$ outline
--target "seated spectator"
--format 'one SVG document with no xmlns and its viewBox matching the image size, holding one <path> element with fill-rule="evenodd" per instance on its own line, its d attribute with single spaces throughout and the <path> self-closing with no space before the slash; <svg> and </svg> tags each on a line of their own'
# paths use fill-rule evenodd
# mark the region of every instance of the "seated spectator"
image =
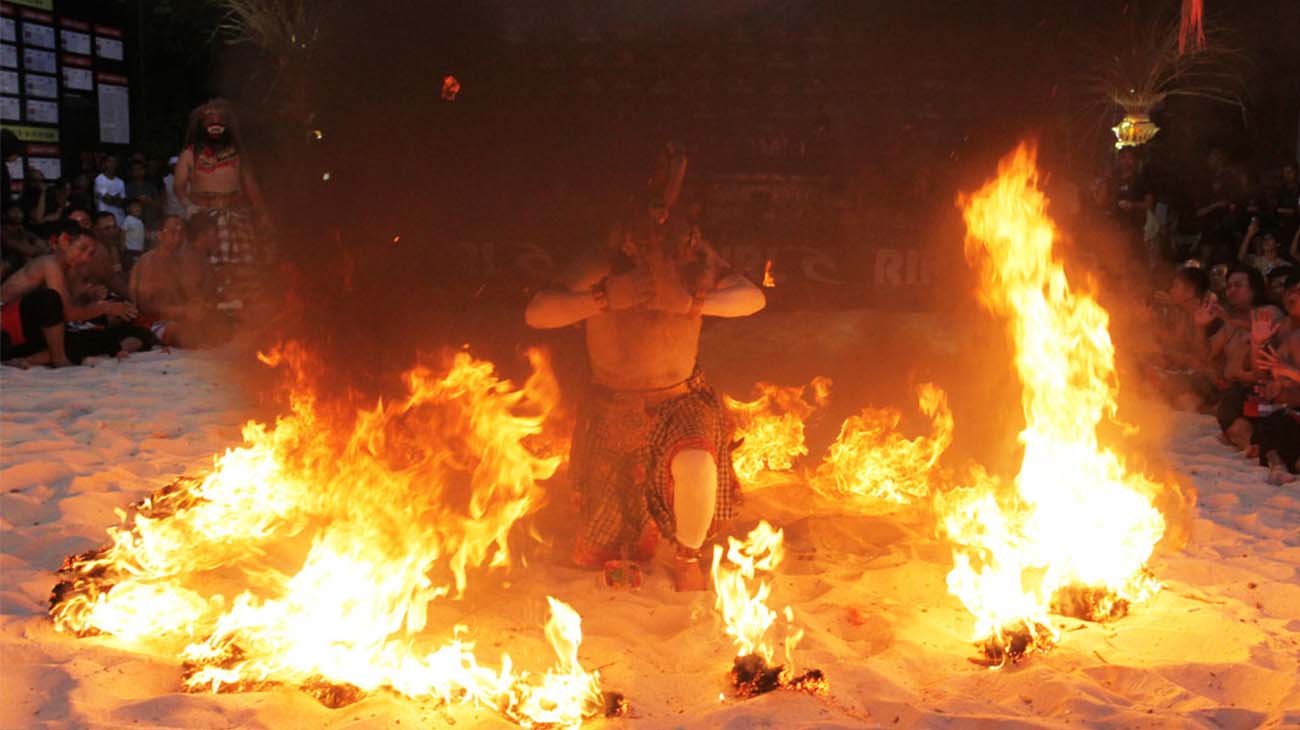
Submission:
<svg viewBox="0 0 1300 730">
<path fill-rule="evenodd" d="M 32 224 L 43 238 L 47 238 L 52 234 L 57 232 L 57 227 L 50 225 L 57 223 L 66 217 L 72 206 L 69 199 L 71 192 L 70 181 L 64 180 L 49 186 L 43 216 L 32 216 Z"/>
<path fill-rule="evenodd" d="M 1273 268 L 1266 277 L 1268 291 L 1267 298 L 1270 303 L 1276 305 L 1286 311 L 1284 299 L 1287 281 L 1300 270 L 1293 264 L 1285 264 Z"/>
<path fill-rule="evenodd" d="M 1228 274 L 1223 307 L 1212 297 L 1195 313 L 1194 323 L 1197 328 L 1197 354 L 1215 368 L 1219 393 L 1219 405 L 1216 415 L 1227 442 L 1243 450 L 1249 449 L 1253 427 L 1245 412 L 1246 404 L 1260 380 L 1261 372 L 1253 369 L 1251 355 L 1252 309 L 1263 303 L 1265 285 L 1262 277 L 1257 270 L 1239 266 Z"/>
<path fill-rule="evenodd" d="M 1163 313 L 1163 325 L 1159 330 L 1160 357 L 1152 366 L 1150 374 L 1154 377 L 1162 393 L 1177 407 L 1184 410 L 1197 410 L 1212 401 L 1215 393 L 1214 379 L 1199 352 L 1197 327 L 1195 323 L 1196 313 L 1205 306 L 1209 295 L 1209 277 L 1203 269 L 1196 267 L 1184 267 L 1176 270 L 1169 292 L 1157 297 L 1170 305 Z"/>
<path fill-rule="evenodd" d="M 145 224 L 141 218 L 142 212 L 142 205 L 139 200 L 131 199 L 126 203 L 126 213 L 122 225 L 122 231 L 124 254 L 123 267 L 125 271 L 129 271 L 145 250 Z"/>
<path fill-rule="evenodd" d="M 32 364 L 67 365 L 80 359 L 82 352 L 72 352 L 66 339 L 65 322 L 72 320 L 83 320 L 106 316 L 131 317 L 135 315 L 135 307 L 128 302 L 110 302 L 102 298 L 86 303 L 78 302 L 70 287 L 73 271 L 89 262 L 97 243 L 92 236 L 74 224 L 68 223 L 53 239 L 54 253 L 34 259 L 0 285 L 0 311 L 3 315 L 3 333 L 0 359 L 24 367 Z"/>
<path fill-rule="evenodd" d="M 73 221 L 79 225 L 82 229 L 93 232 L 93 223 L 91 214 L 87 208 L 76 206 L 70 206 L 64 215 L 64 219 Z M 56 229 L 49 234 L 56 235 L 59 229 Z"/>
<path fill-rule="evenodd" d="M 25 227 L 25 217 L 21 206 L 16 200 L 4 211 L 3 236 L 0 240 L 0 252 L 3 258 L 3 271 L 0 275 L 1 279 L 22 268 L 27 262 L 49 252 L 39 237 Z"/>
<path fill-rule="evenodd" d="M 94 214 L 92 218 L 92 228 L 97 239 L 103 244 L 119 263 L 124 259 L 124 249 L 123 232 L 114 213 L 107 211 L 102 211 Z"/>
<path fill-rule="evenodd" d="M 1253 217 L 1240 243 L 1237 256 L 1239 261 L 1254 268 L 1266 277 L 1275 268 L 1285 265 L 1289 266 L 1292 262 L 1282 255 L 1277 239 L 1271 230 L 1263 229 L 1259 217 Z"/>
<path fill-rule="evenodd" d="M 81 173 L 71 179 L 71 190 L 69 198 L 69 203 L 72 207 L 90 211 L 94 209 L 95 201 L 92 179 L 88 173 Z"/>
<path fill-rule="evenodd" d="M 167 216 L 158 233 L 158 246 L 143 255 L 131 273 L 130 286 L 133 300 L 139 304 L 141 315 L 140 324 L 149 326 L 155 337 L 164 344 L 186 348 L 212 346 L 228 340 L 232 332 L 229 321 L 217 308 L 217 291 L 216 276 L 209 258 L 215 250 L 217 242 L 216 230 L 210 218 L 198 215 L 190 220 L 188 237 L 186 227 L 178 216 Z"/>
<path fill-rule="evenodd" d="M 1261 394 L 1268 400 L 1270 407 L 1261 409 L 1260 417 L 1255 424 L 1253 441 L 1258 449 L 1260 463 L 1269 469 L 1268 482 L 1279 485 L 1293 482 L 1300 471 L 1300 274 L 1288 279 L 1285 297 L 1288 317 L 1262 317 L 1255 327 L 1254 339 L 1262 343 L 1255 354 L 1257 366 L 1271 375 L 1271 379 L 1261 389 Z"/>
</svg>

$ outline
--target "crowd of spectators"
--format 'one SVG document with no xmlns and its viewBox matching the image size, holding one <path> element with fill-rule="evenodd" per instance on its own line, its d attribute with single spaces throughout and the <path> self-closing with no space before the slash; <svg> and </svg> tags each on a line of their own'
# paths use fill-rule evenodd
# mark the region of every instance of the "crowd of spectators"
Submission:
<svg viewBox="0 0 1300 730">
<path fill-rule="evenodd" d="M 1118 153 L 1115 170 L 1098 196 L 1155 277 L 1172 270 L 1169 287 L 1156 293 L 1159 351 L 1147 374 L 1176 406 L 1215 414 L 1222 431 L 1222 440 L 1267 467 L 1269 481 L 1278 485 L 1293 482 L 1300 471 L 1300 262 L 1300 188 L 1295 160 L 1287 160 L 1272 170 L 1256 171 L 1231 163 L 1220 149 L 1212 149 L 1206 157 L 1204 177 L 1189 190 L 1162 191 L 1145 176 L 1137 154 L 1129 148 Z"/>
<path fill-rule="evenodd" d="M 96 157 L 97 174 L 79 173 L 48 183 L 36 168 L 27 167 L 19 182 L 3 190 L 3 237 L 0 241 L 0 312 L 3 316 L 3 337 L 0 358 L 7 365 L 26 368 L 38 364 L 61 366 L 158 347 L 200 347 L 220 343 L 231 335 L 234 311 L 223 291 L 223 267 L 218 216 L 200 208 L 175 189 L 177 155 L 164 167 L 137 153 L 125 158 L 126 179 L 118 174 L 123 161 L 109 154 Z M 17 158 L 18 140 L 6 129 L 3 146 L 6 164 Z"/>
</svg>

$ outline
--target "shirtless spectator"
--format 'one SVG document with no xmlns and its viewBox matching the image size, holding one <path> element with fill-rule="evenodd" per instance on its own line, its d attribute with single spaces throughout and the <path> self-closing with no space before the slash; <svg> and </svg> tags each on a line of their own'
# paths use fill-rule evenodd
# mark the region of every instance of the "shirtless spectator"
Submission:
<svg viewBox="0 0 1300 730">
<path fill-rule="evenodd" d="M 76 296 L 80 296 L 89 291 L 98 291 L 101 297 L 107 291 L 122 299 L 129 299 L 129 290 L 127 278 L 123 270 L 120 249 L 121 233 L 109 213 L 96 214 L 97 228 L 92 228 L 91 232 L 97 244 L 92 252 L 89 262 L 73 271 L 71 292 Z"/>
<path fill-rule="evenodd" d="M 1279 344 L 1275 347 L 1265 346 L 1258 355 L 1259 366 L 1271 372 L 1274 379 L 1270 395 L 1282 408 L 1262 419 L 1257 428 L 1257 440 L 1262 464 L 1269 468 L 1269 482 L 1280 485 L 1295 481 L 1300 470 L 1300 274 L 1294 274 L 1287 280 L 1283 299 L 1289 319 L 1279 328 Z"/>
<path fill-rule="evenodd" d="M 93 237 L 70 221 L 52 238 L 54 253 L 36 258 L 0 285 L 3 321 L 3 353 L 0 357 L 8 363 L 25 367 L 33 364 L 68 365 L 70 360 L 65 341 L 65 322 L 73 320 L 88 320 L 104 316 L 133 317 L 136 309 L 128 302 L 110 302 L 101 298 L 87 303 L 79 303 L 70 287 L 73 272 L 90 261 L 97 243 Z"/>
<path fill-rule="evenodd" d="M 1176 271 L 1169 291 L 1161 298 L 1168 303 L 1159 337 L 1161 348 L 1161 358 L 1154 370 L 1162 391 L 1170 401 L 1182 410 L 1197 410 L 1213 398 L 1213 379 L 1198 347 L 1199 336 L 1195 320 L 1197 311 L 1203 307 L 1209 296 L 1209 277 L 1203 269 L 1196 267 L 1183 267 Z"/>
<path fill-rule="evenodd" d="M 27 262 L 48 252 L 43 242 L 24 225 L 25 218 L 21 205 L 15 201 L 4 211 L 3 236 L 0 240 L 0 249 L 3 253 L 3 272 L 0 276 L 2 278 L 23 267 Z"/>
<path fill-rule="evenodd" d="M 124 258 L 124 235 L 117 218 L 114 214 L 107 212 L 98 212 L 92 218 L 92 228 L 96 237 L 116 259 L 120 265 Z"/>
<path fill-rule="evenodd" d="M 1199 356 L 1216 367 L 1219 381 L 1220 399 L 1216 415 L 1227 442 L 1245 451 L 1251 444 L 1252 425 L 1245 413 L 1247 403 L 1265 373 L 1252 369 L 1251 310 L 1264 301 L 1264 281 L 1257 270 L 1238 266 L 1228 274 L 1224 300 L 1226 307 L 1219 304 L 1215 298 L 1210 298 L 1195 312 L 1194 323 L 1197 328 L 1197 348 Z"/>
<path fill-rule="evenodd" d="M 167 216 L 157 234 L 158 246 L 144 255 L 132 270 L 130 280 L 132 299 L 139 304 L 142 324 L 148 326 L 159 341 L 167 345 L 190 348 L 216 345 L 230 338 L 230 327 L 224 316 L 216 309 L 217 297 L 216 277 L 209 259 L 217 240 L 215 227 L 210 218 L 196 217 L 191 220 L 187 240 L 186 227 L 178 216 Z"/>
</svg>

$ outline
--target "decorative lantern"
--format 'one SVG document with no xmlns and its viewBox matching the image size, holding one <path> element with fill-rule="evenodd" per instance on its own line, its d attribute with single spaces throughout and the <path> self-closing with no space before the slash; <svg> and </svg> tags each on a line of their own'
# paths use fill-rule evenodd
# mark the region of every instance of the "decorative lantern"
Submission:
<svg viewBox="0 0 1300 730">
<path fill-rule="evenodd" d="M 1147 113 L 1139 112 L 1127 112 L 1119 124 L 1111 128 L 1116 138 L 1115 148 L 1119 149 L 1130 146 L 1139 146 L 1150 141 L 1160 130 Z"/>
</svg>

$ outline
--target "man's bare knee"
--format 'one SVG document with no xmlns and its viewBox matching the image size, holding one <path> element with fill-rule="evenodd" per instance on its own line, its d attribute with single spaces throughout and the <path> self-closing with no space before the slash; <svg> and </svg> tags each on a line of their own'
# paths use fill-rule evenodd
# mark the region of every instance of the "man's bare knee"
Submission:
<svg viewBox="0 0 1300 730">
<path fill-rule="evenodd" d="M 717 486 L 717 467 L 715 457 L 709 451 L 695 449 L 681 451 L 672 459 L 671 470 L 674 482 L 674 511 L 677 523 L 677 541 L 683 546 L 693 549 L 699 548 L 706 537 L 715 510 Z"/>
<path fill-rule="evenodd" d="M 698 449 L 689 449 L 678 452 L 671 461 L 671 468 L 675 481 L 686 480 L 693 480 L 701 478 L 710 478 L 716 481 L 716 461 L 712 453 L 706 450 Z"/>
</svg>

